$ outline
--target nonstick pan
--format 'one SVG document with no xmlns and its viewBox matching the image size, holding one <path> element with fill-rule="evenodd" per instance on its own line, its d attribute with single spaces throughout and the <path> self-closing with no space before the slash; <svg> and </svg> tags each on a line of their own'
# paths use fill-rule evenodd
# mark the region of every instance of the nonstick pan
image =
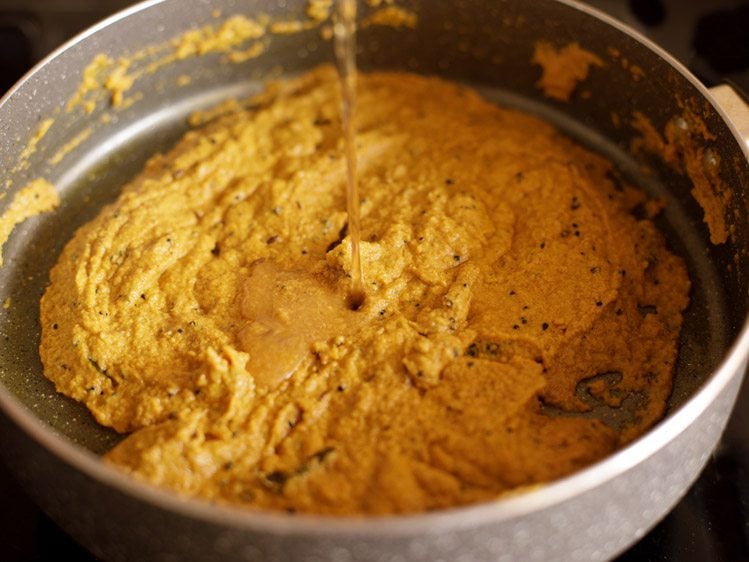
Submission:
<svg viewBox="0 0 749 562">
<path fill-rule="evenodd" d="M 672 249 L 686 259 L 693 286 L 681 340 L 676 382 L 667 417 L 649 432 L 609 458 L 558 481 L 518 495 L 478 505 L 413 516 L 350 519 L 250 512 L 181 498 L 134 481 L 98 459 L 119 437 L 95 424 L 85 408 L 61 396 L 43 376 L 39 359 L 39 303 L 50 269 L 75 229 L 93 216 L 142 165 L 149 155 L 170 145 L 185 130 L 188 113 L 258 89 L 266 78 L 297 73 L 332 59 L 332 46 L 319 25 L 265 38 L 263 55 L 240 62 L 228 62 L 226 53 L 210 52 L 177 60 L 142 74 L 116 109 L 108 96 L 67 112 L 67 105 L 82 83 L 84 70 L 100 52 L 114 59 L 153 45 L 164 45 L 187 30 L 220 23 L 234 14 L 264 14 L 274 21 L 307 21 L 306 3 L 300 1 L 204 0 L 151 0 L 112 17 L 68 43 L 35 68 L 0 103 L 0 152 L 4 190 L 0 211 L 5 213 L 18 190 L 40 176 L 54 184 L 62 200 L 58 210 L 24 221 L 4 246 L 0 282 L 2 333 L 0 340 L 1 446 L 7 462 L 45 511 L 96 555 L 109 560 L 591 560 L 611 558 L 647 532 L 675 504 L 699 474 L 725 426 L 743 377 L 749 346 L 747 330 L 749 251 L 746 202 L 749 183 L 747 149 L 738 128 L 749 128 L 749 120 L 732 122 L 711 93 L 662 50 L 617 22 L 585 6 L 567 0 L 398 2 L 419 16 L 416 28 L 371 26 L 361 30 L 359 62 L 364 69 L 400 69 L 439 75 L 473 85 L 489 98 L 543 115 L 581 142 L 616 161 L 624 177 L 669 202 L 659 222 Z M 703 219 L 703 208 L 692 195 L 695 170 L 661 154 L 639 150 L 644 130 L 634 124 L 639 113 L 657 132 L 676 124 L 691 147 L 696 146 L 714 181 L 725 188 L 716 217 L 727 225 L 727 240 L 718 240 Z M 539 40 L 561 47 L 574 41 L 600 58 L 604 66 L 593 68 L 567 102 L 547 98 L 537 85 L 542 70 L 530 61 Z M 715 93 L 736 116 L 746 109 L 729 89 Z M 145 51 L 137 64 L 146 65 L 165 51 Z M 55 120 L 44 135 L 38 134 L 49 118 Z"/>
</svg>

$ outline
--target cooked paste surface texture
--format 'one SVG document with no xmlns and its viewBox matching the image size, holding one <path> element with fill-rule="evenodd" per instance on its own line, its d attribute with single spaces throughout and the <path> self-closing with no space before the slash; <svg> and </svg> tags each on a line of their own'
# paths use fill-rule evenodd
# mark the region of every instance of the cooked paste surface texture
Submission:
<svg viewBox="0 0 749 562">
<path fill-rule="evenodd" d="M 362 254 L 367 300 L 358 312 L 346 307 L 350 253 L 345 211 L 345 175 L 336 75 L 330 68 L 320 68 L 296 79 L 275 83 L 249 103 L 237 103 L 188 134 L 168 153 L 154 156 L 118 199 L 77 232 L 54 267 L 41 307 L 43 369 L 60 391 L 85 403 L 99 422 L 129 435 L 105 457 L 136 477 L 185 494 L 262 509 L 339 514 L 373 514 L 417 512 L 489 500 L 509 491 L 559 478 L 604 457 L 647 429 L 662 416 L 671 387 L 679 333 L 689 288 L 684 262 L 667 250 L 653 223 L 632 213 L 646 198 L 621 180 L 610 162 L 570 141 L 546 121 L 487 102 L 469 89 L 435 78 L 392 72 L 361 76 L 357 142 L 362 198 Z"/>
</svg>

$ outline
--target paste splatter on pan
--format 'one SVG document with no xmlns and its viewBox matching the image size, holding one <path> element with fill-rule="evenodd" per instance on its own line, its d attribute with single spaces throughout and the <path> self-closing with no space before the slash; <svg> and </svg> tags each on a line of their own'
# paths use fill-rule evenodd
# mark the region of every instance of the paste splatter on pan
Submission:
<svg viewBox="0 0 749 562">
<path fill-rule="evenodd" d="M 307 19 L 274 20 L 262 13 L 252 18 L 242 15 L 233 15 L 217 25 L 208 25 L 184 33 L 162 44 L 150 45 L 132 53 L 113 59 L 103 54 L 95 58 L 84 71 L 83 79 L 77 91 L 65 107 L 68 112 L 81 107 L 89 114 L 107 96 L 113 108 L 119 108 L 128 103 L 127 94 L 141 78 L 157 71 L 174 62 L 214 53 L 227 55 L 225 60 L 232 63 L 240 63 L 262 55 L 272 40 L 272 35 L 288 35 L 319 27 L 330 19 L 332 0 L 310 0 L 306 11 Z M 417 14 L 394 5 L 390 5 L 372 11 L 366 19 L 365 25 L 414 28 L 418 20 Z"/>
<path fill-rule="evenodd" d="M 681 114 L 673 116 L 666 124 L 661 134 L 645 114 L 638 110 L 633 113 L 630 125 L 640 134 L 631 141 L 631 150 L 635 155 L 648 152 L 661 158 L 663 162 L 679 173 L 688 176 L 693 185 L 691 193 L 704 212 L 704 221 L 709 227 L 710 239 L 713 244 L 724 244 L 728 239 L 730 233 L 726 223 L 727 211 L 731 201 L 731 191 L 720 177 L 720 156 L 708 145 L 716 139 L 693 108 L 683 100 L 677 99 L 676 104 L 684 110 Z M 602 59 L 574 42 L 558 49 L 549 42 L 537 42 L 531 62 L 542 68 L 542 75 L 537 84 L 546 97 L 569 103 L 580 82 L 588 77 L 591 67 L 606 67 Z M 619 65 L 630 72 L 633 82 L 639 82 L 645 76 L 642 68 L 626 59 L 617 48 L 608 48 L 608 55 Z M 617 127 L 621 126 L 621 116 L 616 112 L 612 112 L 612 121 Z"/>
<path fill-rule="evenodd" d="M 700 118 L 686 107 L 684 113 L 669 120 L 662 135 L 646 116 L 640 112 L 634 112 L 631 126 L 642 135 L 632 139 L 631 148 L 634 153 L 645 151 L 657 156 L 676 171 L 689 177 L 693 186 L 691 194 L 704 211 L 703 221 L 708 225 L 712 244 L 724 244 L 729 238 L 729 230 L 726 220 L 728 207 L 731 201 L 732 190 L 724 183 L 720 176 L 720 156 L 708 144 L 716 139 Z"/>
<path fill-rule="evenodd" d="M 130 434 L 106 459 L 141 479 L 184 493 L 253 508 L 338 514 L 414 513 L 480 501 L 563 476 L 599 459 L 641 434 L 662 416 L 671 387 L 678 338 L 689 287 L 683 260 L 671 254 L 651 221 L 635 219 L 629 212 L 646 201 L 641 191 L 611 181 L 613 164 L 576 145 L 540 119 L 490 104 L 468 89 L 434 78 L 405 74 L 372 74 L 361 77 L 358 145 L 362 194 L 362 258 L 369 284 L 366 305 L 356 313 L 346 307 L 350 250 L 344 214 L 344 176 L 336 76 L 331 68 L 321 68 L 292 81 L 273 84 L 251 104 L 227 104 L 165 154 L 153 156 L 145 169 L 97 219 L 81 228 L 64 250 L 42 301 L 42 356 L 46 375 L 65 393 L 85 403 L 101 423 Z M 587 414 L 602 408 L 628 412 L 616 427 Z"/>
<path fill-rule="evenodd" d="M 548 42 L 537 42 L 531 62 L 542 68 L 542 75 L 537 84 L 547 97 L 568 103 L 577 87 L 578 83 L 586 79 L 592 66 L 603 67 L 604 63 L 598 56 L 583 48 L 576 41 L 558 49 Z"/>
</svg>

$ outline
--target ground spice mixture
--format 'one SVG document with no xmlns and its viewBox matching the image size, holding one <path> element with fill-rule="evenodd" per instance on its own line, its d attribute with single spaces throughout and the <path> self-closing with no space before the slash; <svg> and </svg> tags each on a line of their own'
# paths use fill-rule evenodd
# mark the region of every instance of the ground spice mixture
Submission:
<svg viewBox="0 0 749 562">
<path fill-rule="evenodd" d="M 168 154 L 154 156 L 140 175 L 95 220 L 81 228 L 62 253 L 41 304 L 42 356 L 45 372 L 60 391 L 85 403 L 100 423 L 130 434 L 105 458 L 136 477 L 182 493 L 253 508 L 334 514 L 371 514 L 419 512 L 493 499 L 519 487 L 550 481 L 596 461 L 646 430 L 663 415 L 670 388 L 689 283 L 683 261 L 669 252 L 651 220 L 637 220 L 631 211 L 646 202 L 643 194 L 622 182 L 610 162 L 580 147 L 538 118 L 492 105 L 461 85 L 410 74 L 380 73 L 361 76 L 358 146 L 362 204 L 362 257 L 369 296 L 357 313 L 346 307 L 350 253 L 345 212 L 345 177 L 337 78 L 332 68 L 320 68 L 295 80 L 274 83 L 250 104 L 235 104 L 184 137 Z M 605 410 L 626 413 L 617 428 L 587 414 Z"/>
</svg>

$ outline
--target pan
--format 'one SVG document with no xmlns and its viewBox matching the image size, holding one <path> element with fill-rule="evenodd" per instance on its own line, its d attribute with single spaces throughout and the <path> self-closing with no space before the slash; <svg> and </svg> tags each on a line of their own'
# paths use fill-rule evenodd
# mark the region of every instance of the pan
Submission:
<svg viewBox="0 0 749 562">
<path fill-rule="evenodd" d="M 60 196 L 59 208 L 19 224 L 4 246 L 0 282 L 3 324 L 0 352 L 1 445 L 6 461 L 42 508 L 95 555 L 108 560 L 222 559 L 227 560 L 602 560 L 616 555 L 643 535 L 669 511 L 699 474 L 724 429 L 743 377 L 749 349 L 747 329 L 749 246 L 746 205 L 749 177 L 747 158 L 745 106 L 729 88 L 710 92 L 666 53 L 625 26 L 590 8 L 568 0 L 397 2 L 400 7 L 419 16 L 417 25 L 369 26 L 361 30 L 359 61 L 363 69 L 398 69 L 442 76 L 474 86 L 488 98 L 541 115 L 573 137 L 615 161 L 627 179 L 669 202 L 659 224 L 673 250 L 685 258 L 693 285 L 681 339 L 676 378 L 666 417 L 646 434 L 608 458 L 570 476 L 522 494 L 477 505 L 418 515 L 353 519 L 250 512 L 179 497 L 134 481 L 101 462 L 99 456 L 120 438 L 95 424 L 85 408 L 57 394 L 43 375 L 39 358 L 39 300 L 58 255 L 77 227 L 94 216 L 142 166 L 148 156 L 171 145 L 185 130 L 188 113 L 258 90 L 268 77 L 292 75 L 333 59 L 324 23 L 308 21 L 309 6 L 301 1 L 203 0 L 152 0 L 137 5 L 95 26 L 59 49 L 28 74 L 0 101 L 0 153 L 5 191 L 0 210 L 7 213 L 15 194 L 36 177 L 50 180 Z M 159 63 L 171 39 L 206 26 L 217 27 L 233 14 L 260 15 L 271 21 L 307 23 L 266 40 L 261 57 L 229 60 L 226 52 L 194 52 Z M 559 47 L 576 42 L 603 62 L 581 81 L 568 101 L 548 98 L 538 86 L 541 69 L 532 62 L 534 46 L 543 40 Z M 643 121 L 657 131 L 678 126 L 725 190 L 711 194 L 720 204 L 705 223 L 705 200 L 693 195 L 696 171 L 655 150 L 634 150 L 647 144 Z M 70 109 L 84 82 L 84 71 L 101 52 L 115 60 L 126 55 L 151 68 L 124 92 L 109 91 Z"/>
</svg>

